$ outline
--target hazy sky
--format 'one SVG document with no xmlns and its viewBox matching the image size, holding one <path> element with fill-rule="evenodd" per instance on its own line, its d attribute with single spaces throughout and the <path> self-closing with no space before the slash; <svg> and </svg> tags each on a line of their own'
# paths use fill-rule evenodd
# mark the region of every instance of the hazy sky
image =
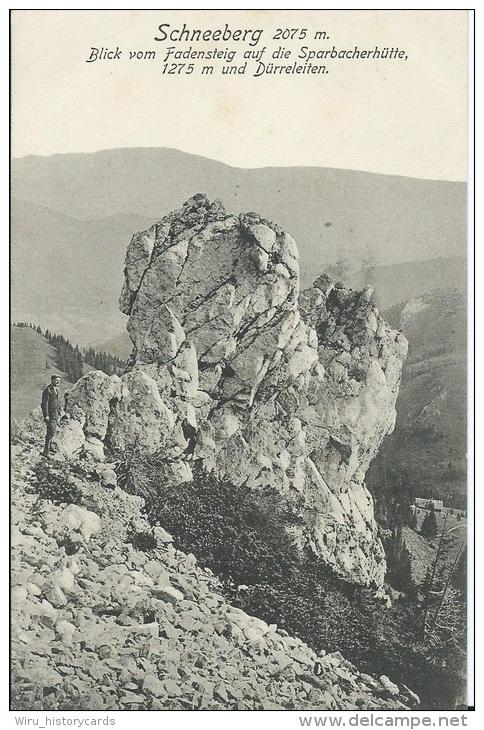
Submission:
<svg viewBox="0 0 484 730">
<path fill-rule="evenodd" d="M 15 11 L 13 15 L 13 155 L 92 151 L 117 147 L 172 147 L 242 167 L 274 165 L 315 165 L 446 180 L 466 180 L 467 55 L 467 13 L 463 11 L 49 11 Z M 264 35 L 252 51 L 267 46 L 266 54 L 281 45 L 296 52 L 305 45 L 314 49 L 389 46 L 407 50 L 408 61 L 328 62 L 328 75 L 280 76 L 163 76 L 163 48 L 176 43 L 154 41 L 159 23 L 170 23 L 173 29 L 185 23 L 191 28 L 251 28 L 264 28 Z M 124 50 L 157 50 L 156 60 L 119 60 L 85 63 L 92 46 Z M 277 28 L 307 28 L 309 40 L 275 41 L 271 38 Z M 220 42 L 179 44 L 180 49 L 248 48 L 247 44 Z M 315 31 L 327 30 L 330 38 L 323 41 L 311 40 Z"/>
</svg>

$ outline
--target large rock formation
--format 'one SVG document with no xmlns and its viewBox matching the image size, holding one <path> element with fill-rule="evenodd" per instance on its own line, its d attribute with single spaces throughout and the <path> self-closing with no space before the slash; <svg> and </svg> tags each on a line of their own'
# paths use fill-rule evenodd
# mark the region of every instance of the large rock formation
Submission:
<svg viewBox="0 0 484 730">
<path fill-rule="evenodd" d="M 168 480 L 189 481 L 196 463 L 236 484 L 245 484 L 262 498 L 285 504 L 298 517 L 289 528 L 297 545 L 307 544 L 341 575 L 358 583 L 383 583 L 385 558 L 373 516 L 372 499 L 364 484 L 365 473 L 385 434 L 393 430 L 397 395 L 407 340 L 381 320 L 368 289 L 356 294 L 322 275 L 309 290 L 299 293 L 298 251 L 294 240 L 276 225 L 253 213 L 238 216 L 227 213 L 219 201 L 212 203 L 200 193 L 151 228 L 134 236 L 128 248 L 120 308 L 129 316 L 128 329 L 134 346 L 127 371 L 121 378 L 92 372 L 82 378 L 65 398 L 69 420 L 58 435 L 59 447 L 69 454 L 84 450 L 101 460 L 105 449 L 118 454 L 137 448 L 162 455 Z"/>
</svg>

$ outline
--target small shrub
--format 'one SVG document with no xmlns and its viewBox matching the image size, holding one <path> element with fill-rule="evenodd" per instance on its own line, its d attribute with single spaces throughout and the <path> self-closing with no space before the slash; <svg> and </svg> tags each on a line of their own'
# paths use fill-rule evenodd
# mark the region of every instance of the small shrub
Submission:
<svg viewBox="0 0 484 730">
<path fill-rule="evenodd" d="M 155 549 L 157 547 L 157 543 L 156 539 L 152 533 L 147 531 L 130 531 L 127 536 L 127 541 L 131 543 L 135 549 L 144 552 L 148 552 Z"/>
<path fill-rule="evenodd" d="M 282 580 L 291 566 L 296 569 L 298 558 L 285 527 L 295 524 L 294 512 L 287 511 L 282 504 L 278 510 L 274 508 L 275 500 L 265 505 L 262 498 L 257 502 L 247 488 L 239 487 L 201 472 L 197 472 L 192 482 L 169 487 L 156 468 L 156 462 L 145 460 L 132 461 L 128 471 L 124 465 L 124 488 L 144 498 L 146 512 L 152 523 L 159 522 L 171 535 L 176 535 L 178 548 L 186 552 L 193 552 L 199 559 L 200 564 L 209 568 L 223 579 L 235 585 L 264 582 L 268 576 L 274 581 Z"/>
<path fill-rule="evenodd" d="M 34 487 L 35 491 L 42 498 L 50 500 L 56 505 L 73 503 L 78 504 L 82 504 L 82 491 L 70 472 L 69 464 L 65 463 L 61 463 L 55 467 L 48 463 L 39 461 L 34 468 L 35 482 Z"/>
<path fill-rule="evenodd" d="M 79 544 L 75 542 L 69 537 L 65 537 L 57 541 L 60 548 L 64 548 L 66 555 L 73 555 L 78 552 L 79 548 Z"/>
</svg>

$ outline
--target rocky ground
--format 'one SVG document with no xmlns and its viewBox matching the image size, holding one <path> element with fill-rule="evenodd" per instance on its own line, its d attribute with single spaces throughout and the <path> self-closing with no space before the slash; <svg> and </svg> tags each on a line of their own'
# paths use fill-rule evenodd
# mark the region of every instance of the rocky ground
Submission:
<svg viewBox="0 0 484 730">
<path fill-rule="evenodd" d="M 77 494 L 77 503 L 61 503 L 40 494 L 36 473 L 40 458 L 38 434 L 30 427 L 12 448 L 12 625 L 11 632 L 13 709 L 140 710 L 213 709 L 254 710 L 408 709 L 416 704 L 417 698 L 385 677 L 375 678 L 361 673 L 338 653 L 318 656 L 300 640 L 227 604 L 216 576 L 198 566 L 195 557 L 178 551 L 162 527 L 152 528 L 142 515 L 142 500 L 117 488 L 112 466 L 88 460 L 52 458 L 48 468 L 57 482 L 64 477 L 67 493 Z"/>
</svg>

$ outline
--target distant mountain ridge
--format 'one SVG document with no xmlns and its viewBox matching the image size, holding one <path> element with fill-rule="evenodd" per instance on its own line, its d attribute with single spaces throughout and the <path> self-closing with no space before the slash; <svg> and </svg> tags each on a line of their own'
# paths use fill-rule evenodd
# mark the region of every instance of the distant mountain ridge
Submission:
<svg viewBox="0 0 484 730">
<path fill-rule="evenodd" d="M 124 253 L 132 234 L 149 226 L 193 194 L 202 191 L 212 198 L 220 198 L 230 211 L 256 210 L 292 234 L 298 245 L 303 289 L 340 257 L 358 261 L 371 258 L 375 266 L 391 266 L 430 259 L 464 259 L 466 251 L 466 187 L 465 183 L 422 180 L 343 170 L 297 167 L 238 169 L 222 163 L 170 149 L 141 149 L 111 149 L 90 154 L 65 154 L 42 157 L 33 156 L 12 160 L 12 314 L 15 319 L 31 319 L 34 312 L 43 325 L 64 333 L 79 344 L 98 344 L 115 336 L 124 329 L 125 320 L 118 310 L 117 298 L 123 275 Z M 399 300 L 385 298 L 385 307 Z M 412 290 L 410 297 L 423 292 Z"/>
</svg>

